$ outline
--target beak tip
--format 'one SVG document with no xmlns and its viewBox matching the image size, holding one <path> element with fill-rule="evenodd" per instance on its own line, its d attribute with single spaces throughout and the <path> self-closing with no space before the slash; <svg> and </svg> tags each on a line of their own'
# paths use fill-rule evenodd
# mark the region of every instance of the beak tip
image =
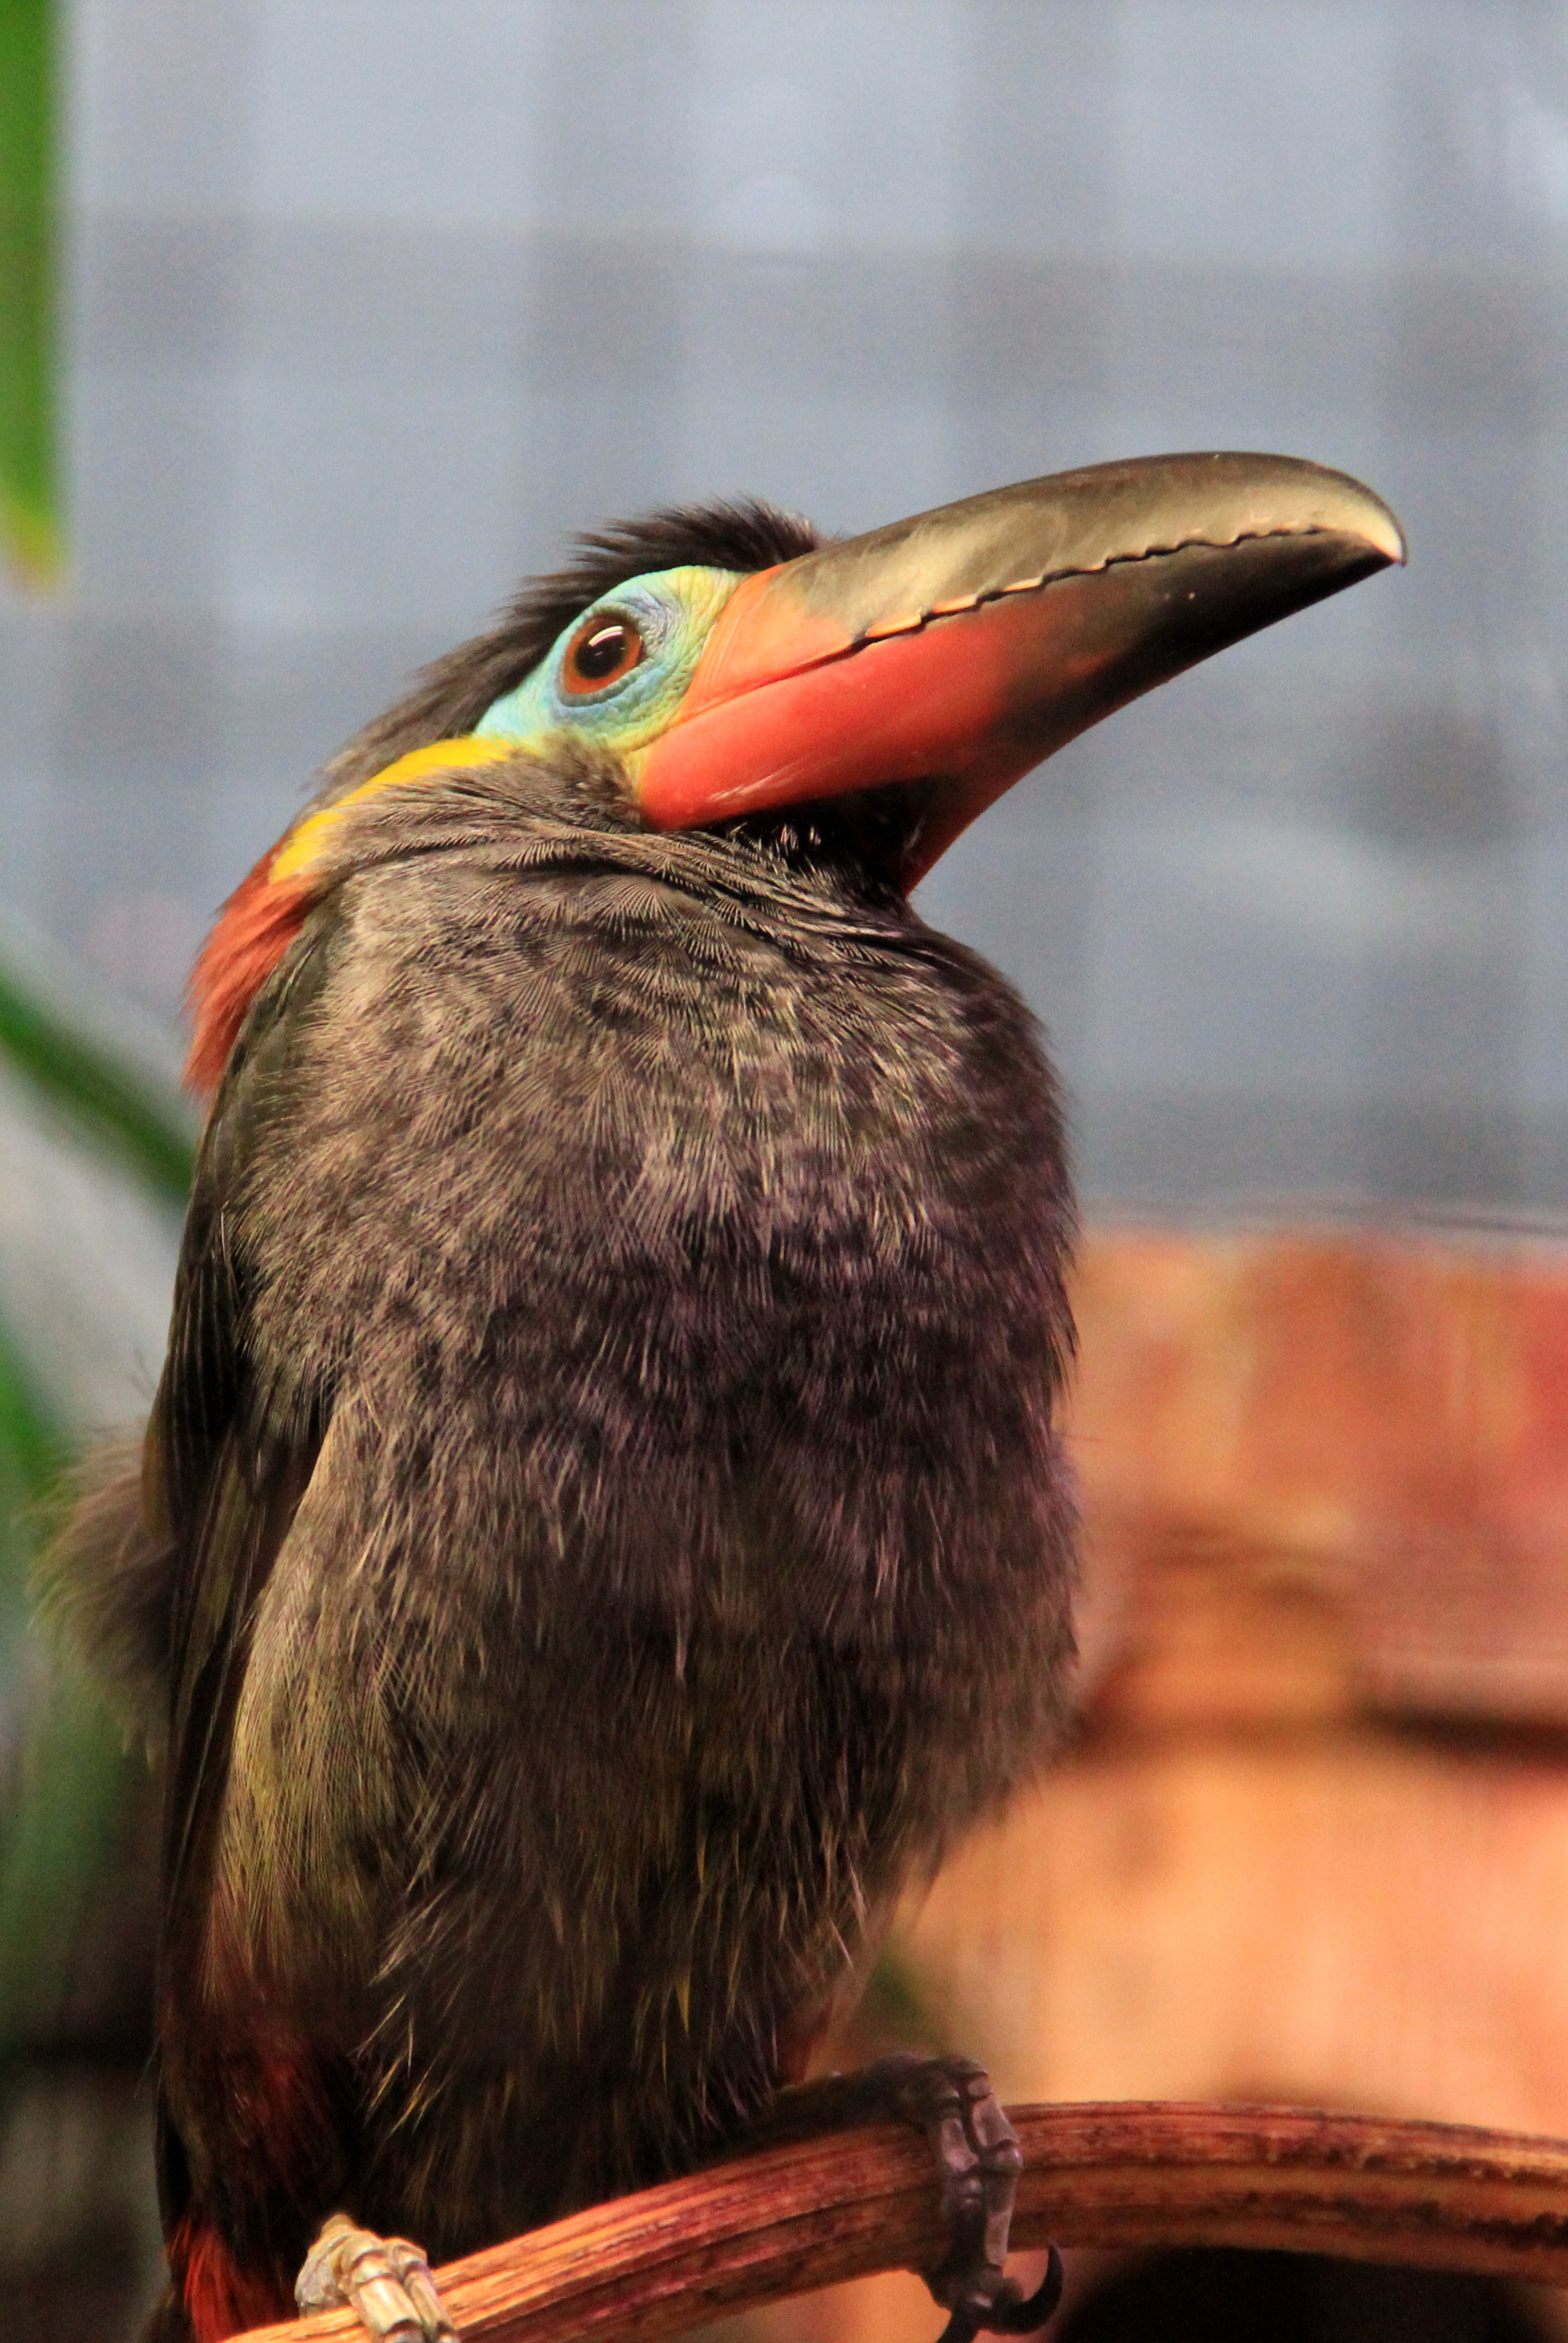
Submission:
<svg viewBox="0 0 1568 2343">
<path fill-rule="evenodd" d="M 1391 566 L 1406 566 L 1408 558 L 1407 543 L 1400 526 L 1392 513 L 1385 507 L 1378 517 L 1378 521 L 1367 530 L 1368 540 Z"/>
<path fill-rule="evenodd" d="M 1332 492 L 1318 508 L 1322 518 L 1319 524 L 1340 528 L 1359 538 L 1380 557 L 1385 566 L 1405 566 L 1409 553 L 1402 528 L 1392 508 L 1373 491 L 1349 474 L 1331 474 L 1327 475 Z"/>
</svg>

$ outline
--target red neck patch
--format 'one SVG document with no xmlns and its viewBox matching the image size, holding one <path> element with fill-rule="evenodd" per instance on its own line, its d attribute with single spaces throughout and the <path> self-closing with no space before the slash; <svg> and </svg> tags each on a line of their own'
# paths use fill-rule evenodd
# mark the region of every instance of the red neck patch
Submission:
<svg viewBox="0 0 1568 2343">
<path fill-rule="evenodd" d="M 188 1084 L 206 1096 L 216 1089 L 249 1006 L 300 930 L 316 891 L 315 882 L 307 877 L 274 881 L 267 875 L 279 850 L 275 845 L 263 856 L 226 901 L 195 964 L 187 996 L 193 1017 L 193 1038 L 185 1070 Z"/>
</svg>

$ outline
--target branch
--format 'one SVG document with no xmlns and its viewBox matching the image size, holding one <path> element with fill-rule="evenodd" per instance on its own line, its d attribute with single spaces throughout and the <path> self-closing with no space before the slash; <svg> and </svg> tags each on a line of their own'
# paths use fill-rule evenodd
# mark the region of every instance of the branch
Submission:
<svg viewBox="0 0 1568 2343">
<path fill-rule="evenodd" d="M 1219 2245 L 1281 2248 L 1568 2284 L 1568 2142 L 1481 2129 L 1260 2107 L 1109 2102 L 1012 2109 L 1026 2160 L 1012 2230 L 1015 2247 Z M 448 2266 L 436 2275 L 463 2343 L 611 2343 L 657 2338 L 784 2298 L 889 2269 L 934 2265 L 944 2249 L 930 2148 L 917 2134 L 878 2125 L 750 2156 L 586 2211 Z M 305 2343 L 362 2334 L 349 2311 L 256 2330 L 239 2343 Z"/>
</svg>

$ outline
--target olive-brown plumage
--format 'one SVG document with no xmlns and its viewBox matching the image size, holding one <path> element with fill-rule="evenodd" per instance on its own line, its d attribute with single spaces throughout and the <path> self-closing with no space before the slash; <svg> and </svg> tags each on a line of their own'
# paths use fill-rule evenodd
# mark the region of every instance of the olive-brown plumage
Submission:
<svg viewBox="0 0 1568 2343">
<path fill-rule="evenodd" d="M 833 1997 L 900 1886 L 1037 1761 L 1059 1716 L 1070 1644 L 1071 1497 L 1053 1419 L 1072 1340 L 1064 1287 L 1072 1218 L 1059 1104 L 1032 1019 L 1001 978 L 920 920 L 906 888 L 967 819 L 1071 729 L 1225 641 L 1397 556 L 1392 518 L 1354 483 L 1278 458 L 1176 458 L 1005 490 L 821 555 L 804 526 L 757 506 L 669 515 L 609 534 L 439 668 L 330 767 L 317 807 L 236 894 L 198 969 L 196 1069 L 217 1081 L 186 1231 L 167 1357 L 137 1479 L 116 1451 L 55 1557 L 59 1596 L 90 1649 L 158 1698 L 167 1798 L 159 2005 L 162 2187 L 175 2287 L 160 2332 L 205 2343 L 288 2311 L 302 2258 L 330 2212 L 450 2257 L 681 2167 L 740 2138 L 802 2065 Z M 498 739 L 495 714 L 607 593 L 624 597 L 568 679 L 580 699 L 647 684 L 638 625 L 679 649 L 685 610 L 720 608 L 674 729 L 621 756 L 591 724 Z M 970 2335 L 1001 2279 L 955 2280 Z"/>
<path fill-rule="evenodd" d="M 447 2257 L 671 2171 L 736 2136 L 793 2070 L 855 1951 L 899 1885 L 1031 1761 L 1057 1713 L 1066 1652 L 1070 1507 L 1051 1419 L 1070 1334 L 1061 1284 L 1070 1223 L 1058 1109 L 1030 1017 L 1000 978 L 926 927 L 830 815 L 664 838 L 636 828 L 604 761 L 565 747 L 369 802 L 344 823 L 335 873 L 247 1012 L 202 1149 L 146 1460 L 152 1534 L 174 1554 L 166 1927 L 160 1992 L 163 2186 L 176 2274 L 202 2340 L 287 2308 L 305 2249 L 335 2206 Z M 461 725 L 449 709 L 492 645 L 457 658 L 407 718 L 376 729 L 374 759 Z"/>
</svg>

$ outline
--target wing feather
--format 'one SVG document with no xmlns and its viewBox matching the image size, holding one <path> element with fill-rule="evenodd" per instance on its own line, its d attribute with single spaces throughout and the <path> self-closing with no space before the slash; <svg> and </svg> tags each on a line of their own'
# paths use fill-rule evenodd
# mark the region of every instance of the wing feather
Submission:
<svg viewBox="0 0 1568 2343">
<path fill-rule="evenodd" d="M 145 1484 L 152 1533 L 166 1540 L 176 1560 L 169 1617 L 169 1727 L 166 1789 L 162 1972 L 166 1980 L 186 1980 L 207 1953 L 213 1862 L 257 1606 L 316 1464 L 327 1420 L 326 1403 L 306 1422 L 269 1423 L 264 1382 L 250 1347 L 244 1190 L 257 1131 L 280 1095 L 276 1077 L 318 976 L 319 939 L 307 933 L 251 1010 L 220 1089 L 199 1155 L 176 1283 L 168 1352 L 147 1432 Z M 187 1993 L 182 2024 L 165 2007 L 160 2167 L 166 2225 L 183 2220 L 193 2196 L 224 2185 L 203 2132 L 216 2105 L 201 2042 L 191 2038 Z"/>
</svg>

